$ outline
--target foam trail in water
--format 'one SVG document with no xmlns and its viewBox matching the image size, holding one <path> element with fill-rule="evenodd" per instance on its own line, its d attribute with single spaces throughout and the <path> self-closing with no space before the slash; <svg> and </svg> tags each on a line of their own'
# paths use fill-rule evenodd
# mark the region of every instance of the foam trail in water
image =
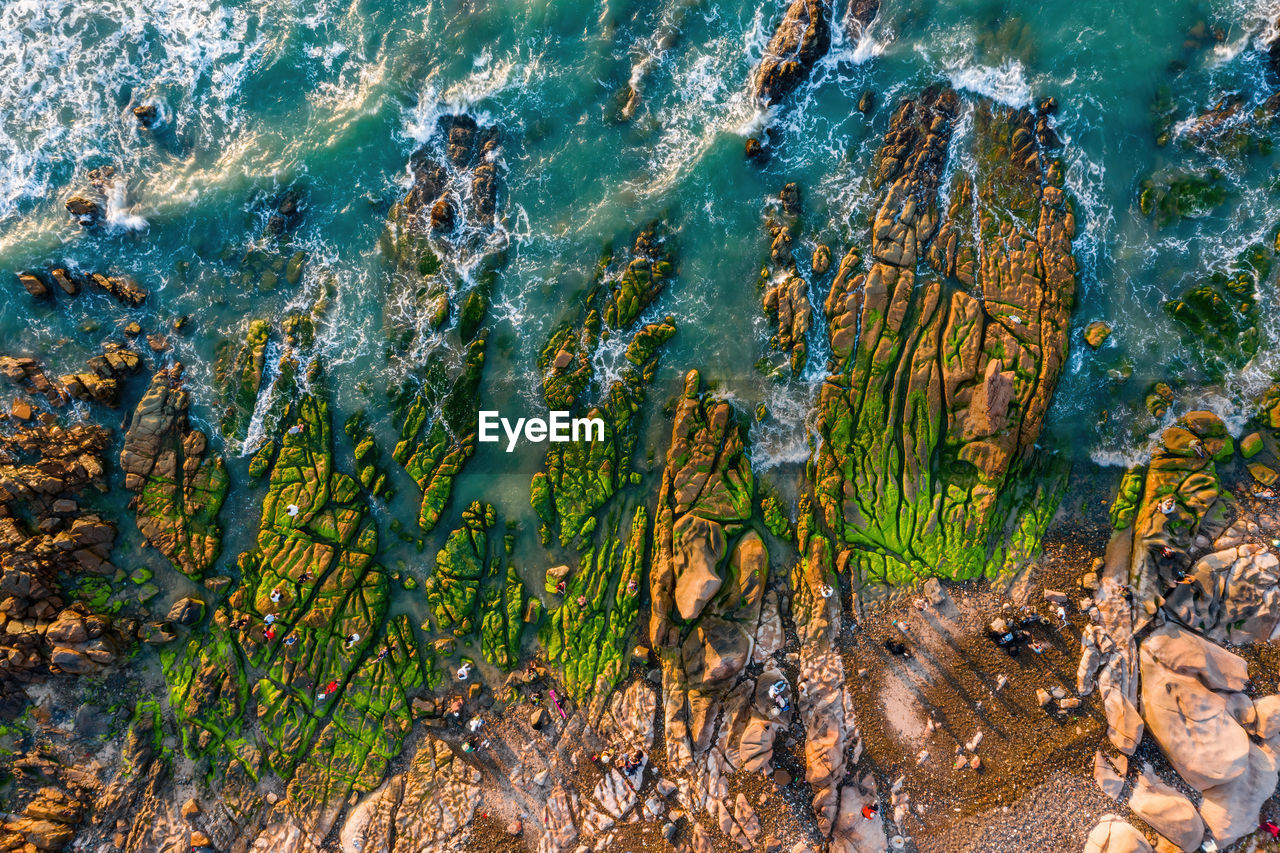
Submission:
<svg viewBox="0 0 1280 853">
<path fill-rule="evenodd" d="M 124 180 L 118 180 L 107 189 L 106 200 L 105 220 L 109 226 L 123 230 L 131 230 L 138 231 L 145 230 L 148 226 L 147 220 L 141 216 L 133 212 L 135 208 L 129 206 L 126 196 L 126 188 Z"/>
<path fill-rule="evenodd" d="M 998 67 L 966 64 L 956 64 L 949 67 L 950 82 L 954 88 L 974 93 L 1014 108 L 1022 108 L 1030 106 L 1033 100 L 1033 93 L 1021 62 L 1011 59 Z"/>
</svg>

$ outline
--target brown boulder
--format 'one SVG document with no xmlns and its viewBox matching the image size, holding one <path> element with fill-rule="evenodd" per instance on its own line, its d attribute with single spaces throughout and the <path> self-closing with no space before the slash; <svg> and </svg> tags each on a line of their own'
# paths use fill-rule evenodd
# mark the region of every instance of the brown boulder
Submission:
<svg viewBox="0 0 1280 853">
<path fill-rule="evenodd" d="M 722 524 L 694 515 L 684 515 L 676 522 L 673 530 L 674 550 L 672 559 L 675 572 L 675 603 L 681 618 L 687 620 L 696 618 L 721 587 L 723 580 L 716 570 L 725 552 L 725 541 Z"/>
<path fill-rule="evenodd" d="M 751 649 L 751 639 L 740 626 L 714 616 L 710 616 L 702 620 L 683 645 L 682 650 L 686 675 L 691 683 L 709 687 L 724 684 L 737 675 L 747 663 Z"/>
<path fill-rule="evenodd" d="M 1274 792 L 1280 777 L 1275 756 L 1270 751 L 1250 743 L 1246 770 L 1226 784 L 1204 790 L 1199 814 L 1221 850 L 1257 829 L 1260 811 L 1264 803 Z"/>
<path fill-rule="evenodd" d="M 1140 832 L 1116 814 L 1105 814 L 1087 837 L 1085 853 L 1152 853 L 1152 848 Z"/>
<path fill-rule="evenodd" d="M 1148 764 L 1139 776 L 1130 797 L 1129 804 L 1134 813 L 1159 833 L 1183 850 L 1195 850 L 1200 846 L 1204 836 L 1204 824 L 1191 801 L 1184 795 L 1158 778 Z"/>
<path fill-rule="evenodd" d="M 1243 689 L 1248 669 L 1243 660 L 1193 633 L 1169 624 L 1152 633 L 1140 645 L 1142 712 L 1147 727 L 1179 774 L 1198 791 L 1226 784 L 1240 776 L 1248 768 L 1250 745 L 1248 734 L 1230 712 L 1228 694 Z"/>
</svg>

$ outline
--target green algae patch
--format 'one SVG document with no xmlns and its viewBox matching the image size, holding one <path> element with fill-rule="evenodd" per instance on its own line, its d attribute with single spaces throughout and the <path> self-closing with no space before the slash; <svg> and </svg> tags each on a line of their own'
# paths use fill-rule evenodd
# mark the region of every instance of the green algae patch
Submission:
<svg viewBox="0 0 1280 853">
<path fill-rule="evenodd" d="M 549 611 L 539 634 L 549 662 L 560 668 L 566 689 L 577 701 L 599 706 L 627 673 L 630 637 L 638 613 L 640 588 L 645 561 L 648 526 L 648 514 L 642 505 L 634 513 L 624 541 L 619 535 L 619 519 L 615 513 L 608 527 L 610 534 L 600 546 L 589 547 L 583 554 L 578 569 L 567 576 L 563 604 Z"/>
<path fill-rule="evenodd" d="M 183 387 L 181 365 L 157 372 L 135 410 L 120 457 L 126 487 L 137 494 L 133 501 L 139 529 L 143 536 L 180 571 L 199 581 L 220 555 L 222 531 L 217 519 L 229 486 L 229 476 L 222 458 L 209 452 L 205 433 L 191 428 L 188 419 L 189 396 Z"/>
<path fill-rule="evenodd" d="M 368 423 L 365 413 L 362 409 L 352 414 L 343 425 L 344 432 L 352 442 L 356 476 L 362 487 L 371 493 L 389 501 L 394 495 L 394 490 L 387 485 L 387 476 L 380 463 L 381 454 Z"/>
<path fill-rule="evenodd" d="M 413 479 L 422 493 L 418 523 L 423 532 L 433 529 L 443 513 L 453 489 L 454 481 L 476 448 L 479 387 L 484 364 L 487 333 L 483 331 L 468 345 L 462 369 L 450 380 L 443 364 L 445 353 L 436 353 L 421 387 L 408 403 L 398 409 L 402 425 L 400 439 L 393 452 L 393 457 Z"/>
<path fill-rule="evenodd" d="M 301 819 L 320 821 L 336 817 L 352 792 L 363 794 L 374 790 L 382 781 L 392 760 L 400 754 L 404 740 L 412 728 L 411 697 L 427 680 L 412 625 L 405 615 L 391 620 L 381 646 L 353 671 L 341 701 L 297 770 L 289 786 L 288 795 Z"/>
<path fill-rule="evenodd" d="M 225 340 L 219 346 L 214 368 L 216 381 L 221 391 L 221 402 L 224 412 L 221 421 L 222 434 L 229 439 L 241 440 L 245 438 L 250 420 L 262 385 L 267 364 L 267 349 L 271 336 L 271 323 L 264 319 L 251 321 L 242 341 Z"/>
<path fill-rule="evenodd" d="M 639 439 L 639 417 L 663 347 L 677 332 L 673 318 L 636 326 L 636 320 L 663 288 L 654 284 L 654 275 L 664 280 L 674 274 L 661 228 L 652 224 L 639 232 L 620 273 L 613 272 L 618 261 L 610 248 L 601 259 L 596 276 L 576 320 L 554 331 L 537 360 L 543 381 L 543 397 L 549 408 L 604 421 L 604 441 L 573 441 L 549 445 L 544 470 L 534 474 L 530 489 L 530 504 L 541 521 L 540 534 L 545 545 L 554 542 L 582 550 L 588 546 L 598 523 L 597 513 L 622 489 L 633 483 L 632 459 Z M 619 376 L 605 388 L 594 387 L 593 357 L 605 335 L 632 334 L 624 352 L 626 362 Z M 594 406 L 587 403 L 593 394 L 601 397 Z M 638 278 L 640 268 L 650 270 Z"/>
<path fill-rule="evenodd" d="M 270 472 L 256 546 L 238 559 L 241 582 L 224 607 L 215 612 L 208 635 L 163 655 L 173 705 L 187 754 L 236 763 L 254 780 L 269 770 L 288 781 L 335 718 L 354 719 L 388 707 L 355 680 L 362 667 L 391 660 L 398 683 L 422 683 L 423 662 L 402 619 L 385 628 L 389 593 L 388 577 L 372 562 L 378 536 L 361 499 L 362 490 L 355 479 L 334 469 L 329 403 L 322 396 L 302 395 L 290 411 L 292 427 L 284 432 Z M 392 747 L 349 747 L 342 754 L 372 768 L 364 779 L 386 768 L 376 763 Z M 384 643 L 394 651 L 381 656 L 377 637 L 385 629 Z M 323 380 L 312 376 L 313 388 Z"/>
<path fill-rule="evenodd" d="M 1034 553 L 1058 495 L 1022 486 L 1040 472 L 1035 445 L 1066 355 L 1076 281 L 1072 242 L 1076 225 L 1060 165 L 1035 113 L 981 101 L 976 105 L 972 138 L 975 173 L 954 176 L 947 210 L 940 210 L 939 182 L 958 112 L 957 96 L 946 88 L 935 88 L 900 105 L 874 165 L 882 203 L 873 217 L 869 252 L 854 248 L 840 265 L 824 305 L 835 369 L 820 389 L 817 405 L 818 446 L 809 471 L 822 520 L 838 549 L 848 548 L 856 582 L 904 585 L 929 576 L 964 579 L 1005 574 Z M 917 270 L 926 261 L 932 275 Z"/>
<path fill-rule="evenodd" d="M 1256 355 L 1259 346 L 1261 313 L 1257 300 L 1257 285 L 1268 277 L 1272 264 L 1272 251 L 1267 247 L 1256 245 L 1241 253 L 1228 269 L 1215 272 L 1202 282 L 1189 288 L 1178 298 L 1164 302 L 1163 309 L 1182 326 L 1184 340 L 1190 344 L 1213 376 L 1221 376 L 1228 369 L 1241 367 Z"/>
<path fill-rule="evenodd" d="M 496 522 L 494 507 L 477 501 L 472 503 L 462 514 L 462 525 L 450 534 L 444 545 L 436 555 L 434 572 L 423 585 L 424 594 L 440 631 L 450 631 L 457 637 L 467 636 L 475 631 L 480 586 L 489 561 L 488 531 Z"/>
</svg>

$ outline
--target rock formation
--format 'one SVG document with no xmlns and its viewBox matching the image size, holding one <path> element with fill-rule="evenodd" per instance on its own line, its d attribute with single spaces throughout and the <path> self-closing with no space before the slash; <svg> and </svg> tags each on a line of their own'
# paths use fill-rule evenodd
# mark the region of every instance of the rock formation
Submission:
<svg viewBox="0 0 1280 853">
<path fill-rule="evenodd" d="M 950 208 L 939 211 L 939 187 L 961 103 L 953 90 L 936 87 L 899 105 L 877 158 L 875 182 L 882 195 L 872 220 L 868 266 L 856 248 L 844 256 L 825 303 L 834 367 L 819 396 L 818 431 L 823 438 L 815 464 L 815 490 L 826 525 L 850 547 L 860 577 L 896 584 L 925 573 L 964 578 L 1015 568 L 1033 552 L 1057 500 L 1053 476 L 1023 488 L 1023 473 L 1041 462 L 1032 451 L 1066 352 L 1068 324 L 1075 290 L 1074 219 L 1062 187 L 1062 168 L 1045 142 L 1044 117 L 982 101 L 973 105 L 976 176 L 957 174 L 950 191 Z"/>
<path fill-rule="evenodd" d="M 0 628 L 0 715 L 11 718 L 21 711 L 27 699 L 22 686 L 49 671 L 77 675 L 96 674 L 117 663 L 126 643 L 108 616 L 93 613 L 81 602 L 72 602 L 63 587 L 62 578 L 114 575 L 116 568 L 109 560 L 117 531 L 108 521 L 80 507 L 81 496 L 91 488 L 104 492 L 108 486 L 103 455 L 110 441 L 107 430 L 88 424 L 61 425 L 51 415 L 47 422 L 0 434 Z"/>
<path fill-rule="evenodd" d="M 436 135 L 411 156 L 409 168 L 413 181 L 407 195 L 390 210 L 382 247 L 392 266 L 392 283 L 385 315 L 394 359 L 403 362 L 412 377 L 399 392 L 396 409 L 402 433 L 392 455 L 408 472 L 423 493 L 418 522 L 422 531 L 431 531 L 444 511 L 456 478 L 475 449 L 479 386 L 488 332 L 483 328 L 492 291 L 505 258 L 505 232 L 498 227 L 498 208 L 501 179 L 501 133 L 497 127 L 480 127 L 470 115 L 442 116 Z"/>
<path fill-rule="evenodd" d="M 808 76 L 814 65 L 824 57 L 831 45 L 831 6 L 826 0 L 792 0 L 768 44 L 755 77 L 754 90 L 757 98 L 765 105 L 776 104 L 796 89 Z"/>
<path fill-rule="evenodd" d="M 1262 544 L 1248 541 L 1258 528 L 1244 518 L 1231 523 L 1233 499 L 1220 485 L 1215 463 L 1231 458 L 1234 445 L 1221 419 L 1208 411 L 1191 411 L 1166 431 L 1147 465 L 1127 472 L 1111 512 L 1114 533 L 1102 563 L 1102 578 L 1092 600 L 1094 624 L 1085 632 L 1078 687 L 1082 694 L 1092 691 L 1096 673 L 1113 745 L 1132 755 L 1145 729 L 1184 782 L 1203 794 L 1198 806 L 1144 768 L 1127 801 L 1132 811 L 1179 849 L 1197 849 L 1205 836 L 1223 848 L 1254 830 L 1261 805 L 1274 792 L 1278 778 L 1274 716 L 1280 698 L 1251 698 L 1249 668 L 1245 660 L 1220 644 L 1269 641 L 1277 627 L 1277 558 Z M 1103 774 L 1098 782 L 1119 794 L 1124 781 Z"/>
<path fill-rule="evenodd" d="M 604 424 L 604 440 L 577 440 L 549 445 L 544 471 L 535 475 L 531 487 L 531 504 L 542 522 L 542 537 L 548 545 L 554 538 L 563 546 L 586 547 L 594 530 L 598 512 L 632 480 L 632 457 L 636 449 L 640 427 L 638 416 L 654 374 L 662 346 L 676 333 L 675 321 L 670 316 L 658 322 L 640 323 L 639 318 L 675 274 L 672 256 L 660 223 L 653 223 L 640 230 L 629 253 L 619 260 L 607 251 L 576 319 L 555 331 L 539 356 L 544 399 L 550 409 L 570 411 L 575 417 L 600 418 Z M 631 334 L 624 355 L 626 362 L 616 379 L 603 388 L 594 375 L 595 354 L 606 337 Z"/>
<path fill-rule="evenodd" d="M 215 613 L 208 637 L 193 639 L 166 662 L 172 703 L 187 752 L 194 757 L 210 756 L 233 791 L 241 774 L 255 779 L 268 768 L 291 785 L 282 812 L 308 827 L 302 835 L 318 843 L 338 814 L 340 802 L 351 792 L 376 789 L 409 728 L 409 695 L 430 678 L 406 619 L 385 620 L 388 579 L 372 561 L 378 539 L 352 478 L 335 470 L 327 401 L 306 395 L 292 407 L 299 428 L 285 433 L 271 468 L 256 547 L 239 558 L 242 583 Z M 244 737 L 251 723 L 260 731 L 253 743 Z M 263 673 L 252 681 L 250 671 Z"/>
<path fill-rule="evenodd" d="M 71 396 L 81 400 L 89 400 L 111 407 L 118 405 L 123 383 L 127 377 L 137 372 L 141 365 L 141 359 L 135 351 L 116 343 L 107 343 L 102 354 L 88 359 L 85 371 L 60 377 L 59 382 Z"/>
<path fill-rule="evenodd" d="M 778 216 L 770 216 L 766 221 L 766 227 L 772 239 L 769 264 L 761 269 L 761 282 L 764 289 L 763 306 L 772 331 L 770 347 L 786 355 L 793 375 L 802 372 L 807 362 L 809 329 L 812 309 L 809 298 L 809 286 L 798 270 L 792 247 L 793 241 L 799 238 L 799 220 L 800 206 L 798 185 L 791 183 L 784 186 Z M 814 273 L 819 274 L 815 264 Z"/>
<path fill-rule="evenodd" d="M 198 580 L 212 566 L 220 551 L 221 530 L 216 519 L 228 487 L 228 476 L 222 458 L 209 455 L 205 433 L 192 429 L 188 421 L 189 396 L 182 386 L 182 365 L 178 365 L 158 372 L 135 410 L 120 457 L 126 487 L 138 494 L 134 501 L 139 529 L 150 544 L 162 553 L 181 571 Z"/>
</svg>

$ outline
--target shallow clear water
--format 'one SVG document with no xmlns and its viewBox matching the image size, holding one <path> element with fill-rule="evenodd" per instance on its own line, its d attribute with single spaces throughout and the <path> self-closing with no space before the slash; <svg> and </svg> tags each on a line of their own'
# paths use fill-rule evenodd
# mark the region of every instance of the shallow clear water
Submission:
<svg viewBox="0 0 1280 853">
<path fill-rule="evenodd" d="M 758 114 L 748 81 L 783 5 L 714 0 L 648 2 L 420 2 L 416 0 L 148 0 L 10 0 L 0 5 L 0 268 L 11 271 L 63 264 L 132 274 L 153 292 L 143 314 L 148 332 L 189 313 L 192 330 L 169 338 L 191 375 L 199 418 L 216 434 L 211 366 L 220 340 L 242 336 L 250 320 L 311 304 L 328 280 L 338 289 L 313 354 L 329 369 L 339 413 L 367 407 L 388 452 L 395 434 L 382 393 L 395 372 L 386 362 L 382 315 L 390 279 L 377 245 L 388 207 L 404 192 L 408 157 L 446 112 L 469 111 L 503 131 L 503 234 L 511 249 L 493 302 L 496 322 L 482 393 L 487 404 L 524 416 L 542 409 L 533 361 L 556 323 L 571 316 L 602 247 L 663 216 L 677 235 L 679 275 L 650 313 L 676 316 L 680 331 L 666 350 L 648 424 L 655 444 L 665 444 L 659 408 L 691 366 L 750 408 L 763 399 L 773 415 L 753 436 L 756 464 L 783 477 L 807 456 L 805 420 L 821 369 L 821 329 L 815 330 L 813 367 L 802 379 L 777 385 L 752 370 L 767 341 L 755 278 L 768 250 L 761 217 L 767 197 L 794 179 L 804 190 L 806 240 L 829 242 L 837 256 L 865 235 L 870 199 L 867 171 L 895 100 L 935 81 L 1019 106 L 1052 95 L 1079 222 L 1080 295 L 1069 366 L 1060 383 L 1045 441 L 1061 444 L 1079 459 L 1117 465 L 1138 458 L 1151 423 L 1138 416 L 1152 380 L 1170 379 L 1180 399 L 1238 413 L 1243 393 L 1269 375 L 1277 336 L 1275 274 L 1259 286 L 1264 341 L 1255 364 L 1210 383 L 1159 305 L 1229 262 L 1280 223 L 1273 154 L 1226 158 L 1176 144 L 1156 147 L 1150 110 L 1159 88 L 1168 86 L 1180 118 L 1200 112 L 1230 92 L 1258 102 L 1274 89 L 1258 46 L 1279 4 L 1246 0 L 1049 0 L 1042 2 L 887 0 L 872 29 L 855 45 L 841 35 L 811 80 L 773 117 Z M 18 291 L 0 304 L 0 329 L 9 349 L 40 355 L 57 371 L 76 367 L 129 319 L 98 294 L 38 307 Z M 302 283 L 265 293 L 233 283 L 236 261 L 262 236 L 270 201 L 290 186 L 305 194 L 305 215 L 293 241 L 310 255 Z M 1159 228 L 1137 210 L 1139 183 L 1150 172 L 1210 166 L 1223 169 L 1229 199 L 1210 215 Z M 528 476 L 542 464 L 538 449 L 512 455 L 482 444 L 439 531 L 452 527 L 464 500 L 485 497 L 507 518 L 528 518 Z M 127 193 L 101 232 L 87 233 L 69 221 L 62 202 L 104 164 L 127 180 Z M 764 168 L 745 162 L 743 140 L 770 119 L 782 130 L 773 157 Z M 253 494 L 238 487 L 224 512 L 245 523 L 227 525 L 245 543 L 258 512 Z M 130 109 L 145 100 L 159 104 L 170 129 L 159 136 L 139 129 Z M 1093 319 L 1108 319 L 1116 333 L 1097 355 L 1083 347 L 1082 327 Z M 631 121 L 618 121 L 619 95 L 630 80 L 642 94 Z M 384 516 L 413 518 L 407 480 Z M 879 107 L 869 118 L 854 108 L 865 89 L 877 92 Z M 1197 25 L 1221 28 L 1221 39 L 1186 40 Z M 1133 367 L 1127 383 L 1106 378 L 1123 358 Z M 605 346 L 599 364 L 605 373 L 619 353 Z M 1113 413 L 1108 426 L 1094 428 L 1101 408 Z M 422 562 L 409 550 L 388 561 Z"/>
</svg>

